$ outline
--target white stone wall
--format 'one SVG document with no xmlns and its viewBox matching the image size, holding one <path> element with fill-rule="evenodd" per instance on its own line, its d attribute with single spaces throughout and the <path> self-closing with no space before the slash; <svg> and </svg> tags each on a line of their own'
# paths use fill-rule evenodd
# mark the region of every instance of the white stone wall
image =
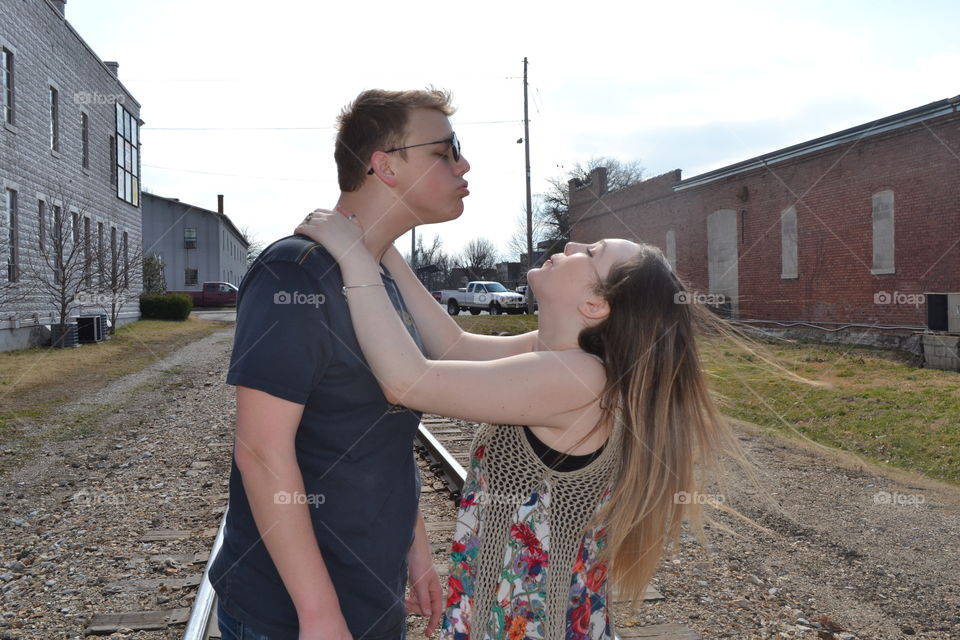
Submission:
<svg viewBox="0 0 960 640">
<path fill-rule="evenodd" d="M 19 261 L 21 265 L 21 288 L 30 289 L 25 265 L 38 257 L 39 200 L 45 201 L 48 234 L 53 205 L 61 203 L 68 219 L 74 210 L 89 219 L 95 237 L 98 221 L 105 225 L 105 245 L 109 248 L 110 228 L 116 227 L 120 245 L 126 231 L 132 251 L 141 241 L 141 209 L 117 198 L 114 184 L 110 140 L 116 133 L 115 102 L 122 102 L 126 109 L 139 119 L 140 105 L 48 0 L 0 0 L 0 45 L 14 53 L 14 125 L 0 123 L 0 196 L 6 188 L 16 189 L 18 204 Z M 19 348 L 43 340 L 42 326 L 58 320 L 48 301 L 35 295 L 17 303 L 0 303 L 0 350 Z M 59 89 L 59 151 L 50 150 L 49 87 Z M 139 317 L 140 272 L 130 275 L 131 299 L 122 310 L 119 325 Z M 0 281 L 7 283 L 7 214 L 0 215 L 0 262 L 3 266 Z M 88 114 L 89 168 L 82 167 L 81 112 Z M 75 307 L 70 315 L 102 312 L 98 307 Z"/>
</svg>

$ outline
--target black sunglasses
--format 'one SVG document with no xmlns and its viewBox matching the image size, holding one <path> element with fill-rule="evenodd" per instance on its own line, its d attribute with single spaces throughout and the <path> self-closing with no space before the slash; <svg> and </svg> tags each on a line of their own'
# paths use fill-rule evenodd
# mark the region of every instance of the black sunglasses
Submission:
<svg viewBox="0 0 960 640">
<path fill-rule="evenodd" d="M 437 144 L 449 144 L 454 162 L 459 162 L 461 157 L 460 150 L 460 143 L 454 131 L 450 137 L 445 139 L 429 142 L 397 147 L 386 150 L 384 153 L 389 153 L 412 148 Z M 369 175 L 374 175 L 374 170 L 371 166 L 367 173 Z"/>
</svg>

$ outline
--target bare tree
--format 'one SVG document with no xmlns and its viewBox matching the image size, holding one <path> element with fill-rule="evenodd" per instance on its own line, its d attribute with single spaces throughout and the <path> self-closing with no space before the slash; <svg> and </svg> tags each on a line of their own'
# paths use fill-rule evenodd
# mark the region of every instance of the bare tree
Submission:
<svg viewBox="0 0 960 640">
<path fill-rule="evenodd" d="M 423 235 L 417 236 L 416 261 L 411 261 L 411 254 L 405 254 L 406 261 L 412 266 L 416 263 L 415 273 L 426 288 L 431 290 L 443 287 L 449 278 L 452 264 L 451 258 L 443 251 L 442 240 L 439 236 L 434 236 L 429 246 L 424 246 Z"/>
<path fill-rule="evenodd" d="M 161 260 L 159 256 L 155 254 L 149 254 L 143 257 L 143 294 L 162 295 L 168 290 Z"/>
<path fill-rule="evenodd" d="M 539 204 L 534 213 L 542 225 L 546 238 L 554 241 L 554 247 L 570 240 L 569 214 L 569 180 L 587 181 L 591 172 L 598 167 L 605 167 L 607 171 L 607 191 L 617 191 L 642 181 L 645 170 L 638 161 L 622 162 L 614 158 L 606 157 L 593 157 L 585 163 L 577 162 L 562 174 L 548 179 L 549 187 L 545 193 L 539 194 Z"/>
<path fill-rule="evenodd" d="M 475 238 L 466 245 L 456 260 L 456 266 L 466 271 L 470 280 L 481 280 L 487 277 L 494 271 L 498 256 L 497 250 L 493 242 L 485 238 Z"/>
<path fill-rule="evenodd" d="M 89 235 L 85 234 L 83 210 L 73 210 L 68 201 L 61 197 L 60 203 L 52 206 L 49 230 L 42 230 L 38 240 L 38 249 L 25 264 L 25 274 L 33 284 L 39 296 L 47 302 L 57 315 L 57 329 L 54 336 L 54 346 L 62 346 L 66 332 L 67 320 L 71 311 L 78 302 L 77 296 L 81 291 L 90 273 Z"/>
<path fill-rule="evenodd" d="M 125 232 L 118 234 L 117 228 L 111 227 L 109 242 L 98 239 L 93 254 L 97 270 L 96 285 L 90 270 L 84 282 L 85 288 L 79 296 L 79 302 L 85 305 L 99 306 L 110 318 L 110 333 L 115 334 L 119 314 L 125 304 L 140 294 L 140 288 L 136 284 L 142 284 L 144 262 L 142 245 L 130 246 L 129 235 Z"/>
<path fill-rule="evenodd" d="M 26 300 L 29 289 L 29 283 L 13 282 L 9 282 L 0 283 L 0 317 L 16 317 L 16 313 L 10 307 Z"/>
<path fill-rule="evenodd" d="M 527 233 L 526 216 L 525 211 L 521 211 L 515 219 L 514 231 L 508 241 L 507 247 L 510 257 L 515 257 L 518 262 L 522 255 L 527 253 Z M 546 236 L 544 223 L 540 216 L 532 216 L 532 223 L 533 227 L 532 236 L 532 242 L 534 249 L 544 240 Z"/>
<path fill-rule="evenodd" d="M 253 263 L 265 247 L 266 243 L 261 240 L 255 231 L 250 228 L 248 224 L 240 229 L 240 232 L 247 244 L 246 259 L 246 266 L 249 268 Z"/>
</svg>

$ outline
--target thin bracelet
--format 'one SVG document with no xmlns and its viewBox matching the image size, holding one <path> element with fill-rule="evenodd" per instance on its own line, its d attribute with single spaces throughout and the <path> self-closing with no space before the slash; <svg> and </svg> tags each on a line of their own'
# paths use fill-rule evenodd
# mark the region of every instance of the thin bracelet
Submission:
<svg viewBox="0 0 960 640">
<path fill-rule="evenodd" d="M 376 286 L 380 286 L 385 287 L 385 283 L 370 283 L 372 284 L 350 285 L 344 285 L 342 288 L 342 292 L 345 297 L 347 294 L 347 289 L 354 288 L 371 287 Z"/>
</svg>

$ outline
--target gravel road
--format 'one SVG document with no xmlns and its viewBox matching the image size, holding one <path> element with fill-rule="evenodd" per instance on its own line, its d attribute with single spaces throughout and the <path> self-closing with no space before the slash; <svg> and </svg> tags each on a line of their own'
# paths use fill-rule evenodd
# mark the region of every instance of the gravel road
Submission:
<svg viewBox="0 0 960 640">
<path fill-rule="evenodd" d="M 233 390 L 224 383 L 233 333 L 225 328 L 64 408 L 55 419 L 28 426 L 51 435 L 37 451 L 19 451 L 15 443 L 0 444 L 0 451 L 19 462 L 0 481 L 0 638 L 43 639 L 79 637 L 94 614 L 191 606 L 194 588 L 143 589 L 138 580 L 192 578 L 202 573 L 203 564 L 189 558 L 209 549 L 225 500 L 234 415 Z M 738 535 L 709 528 L 710 549 L 704 549 L 686 537 L 676 557 L 665 559 L 654 584 L 664 597 L 635 611 L 618 610 L 621 628 L 651 624 L 683 623 L 708 638 L 960 639 L 960 489 L 919 478 L 887 473 L 820 449 L 761 434 L 743 425 L 740 438 L 763 475 L 764 490 L 732 490 L 723 501 L 770 530 L 770 535 L 725 515 L 720 519 Z M 451 501 L 428 481 L 424 508 L 439 519 L 453 520 Z M 183 625 L 160 631 L 115 633 L 112 638 L 180 638 Z M 142 541 L 143 535 L 160 530 L 177 531 L 178 540 Z M 434 533 L 438 562 L 446 555 L 446 533 Z"/>
</svg>

